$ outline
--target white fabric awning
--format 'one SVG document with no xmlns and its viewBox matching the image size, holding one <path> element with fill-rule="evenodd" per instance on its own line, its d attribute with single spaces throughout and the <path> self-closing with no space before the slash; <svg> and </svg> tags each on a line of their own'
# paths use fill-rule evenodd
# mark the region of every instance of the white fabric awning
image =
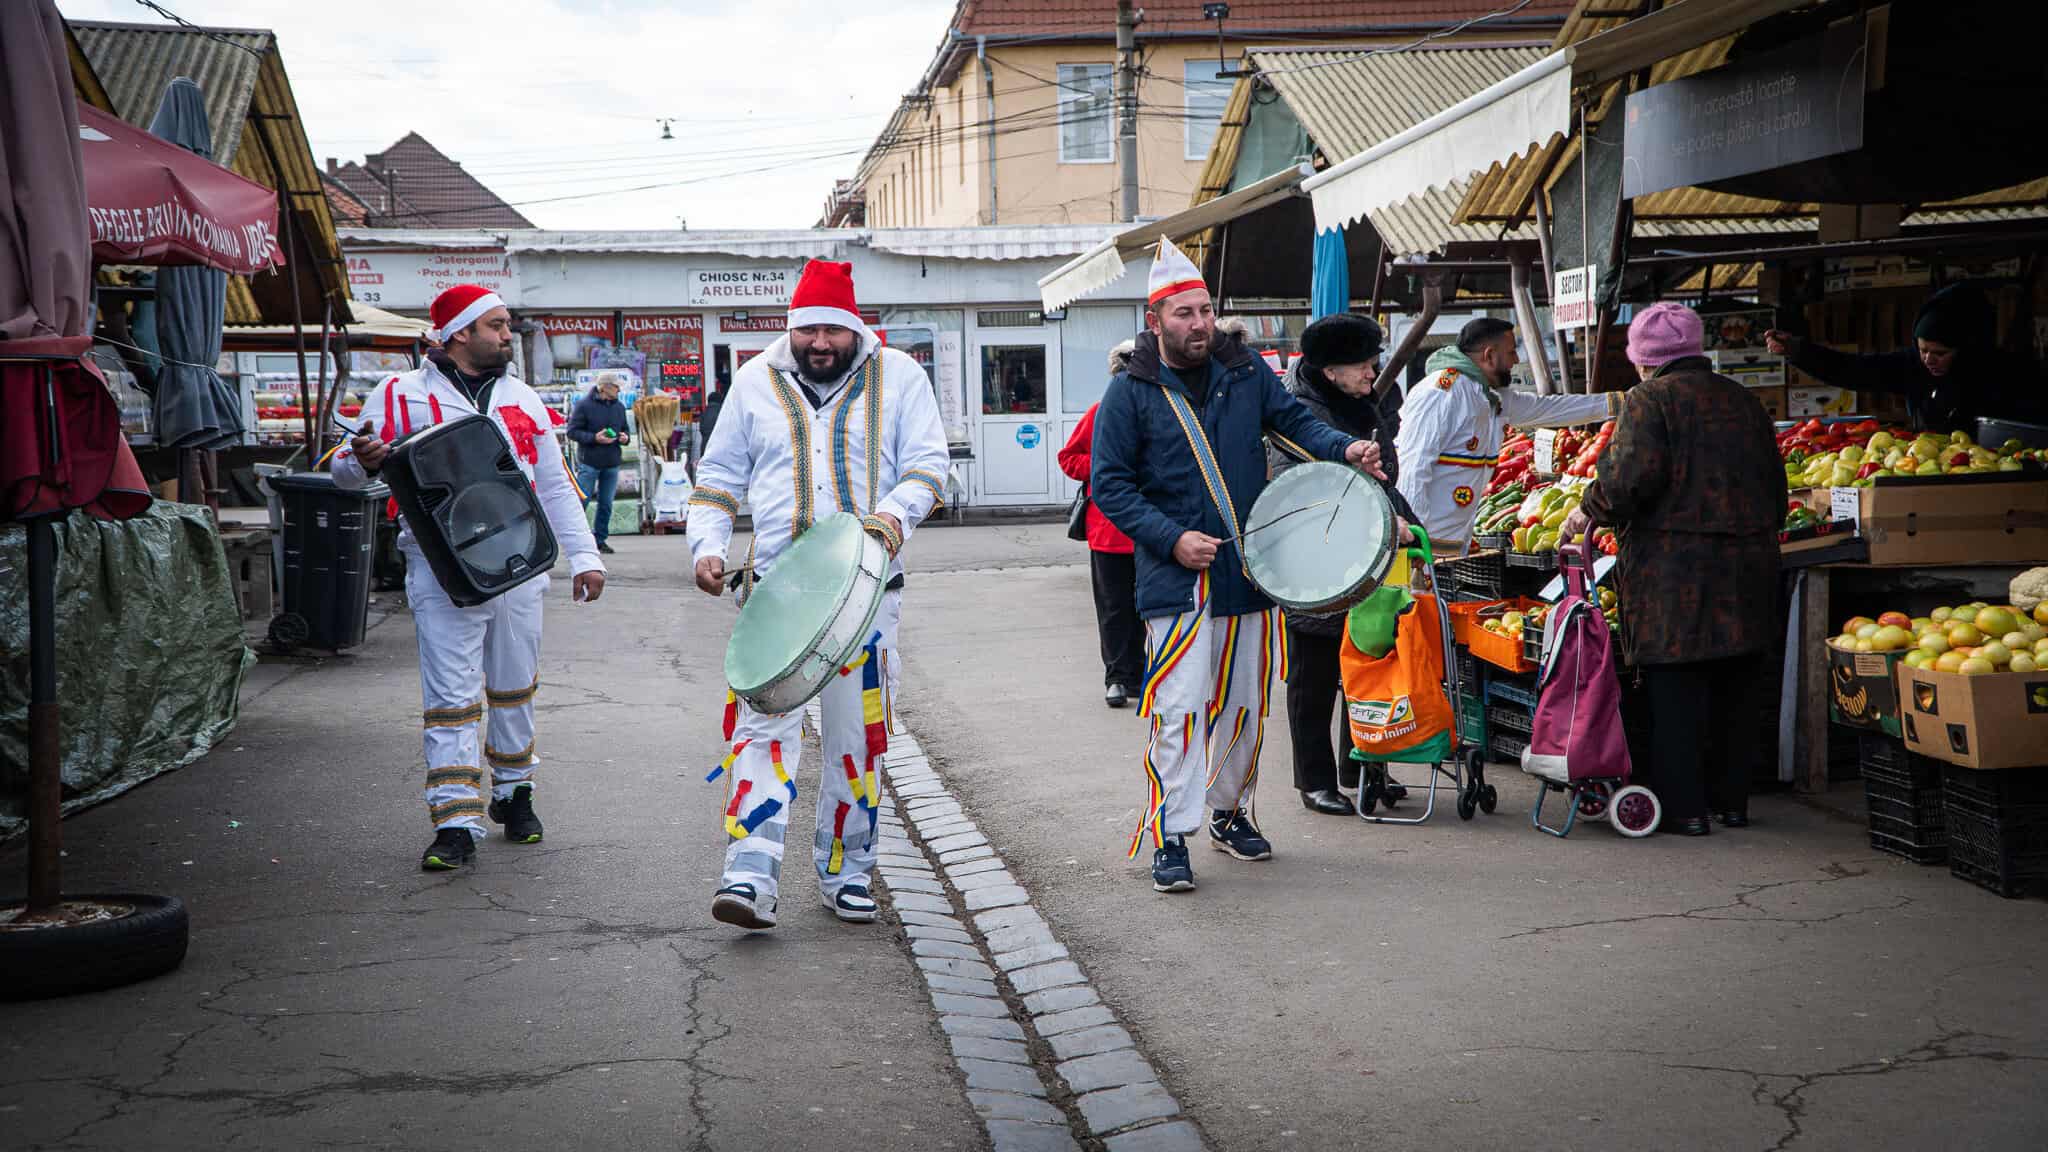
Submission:
<svg viewBox="0 0 2048 1152">
<path fill-rule="evenodd" d="M 1558 51 L 1427 120 L 1308 179 L 1302 186 L 1313 198 L 1317 230 L 1342 228 L 1361 218 L 1504 162 L 1571 130 L 1573 89 L 1604 83 L 1737 32 L 1762 18 L 1797 6 L 1805 0 L 1682 0 L 1675 4 Z"/>
<path fill-rule="evenodd" d="M 1162 235 L 1178 243 L 1183 239 L 1300 194 L 1298 190 L 1313 170 L 1305 164 L 1274 174 L 1233 192 L 1197 205 L 1161 220 L 1135 225 L 1103 241 L 1039 281 L 1043 307 L 1050 310 L 1063 308 L 1074 300 L 1112 284 L 1125 274 L 1127 260 L 1141 258 L 1152 250 Z"/>
</svg>

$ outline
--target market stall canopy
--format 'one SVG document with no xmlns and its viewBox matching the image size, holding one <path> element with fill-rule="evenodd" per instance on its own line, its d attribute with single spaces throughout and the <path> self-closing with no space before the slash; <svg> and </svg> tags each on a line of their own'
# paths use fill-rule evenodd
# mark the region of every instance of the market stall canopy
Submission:
<svg viewBox="0 0 2048 1152">
<path fill-rule="evenodd" d="M 1886 92 L 1874 92 L 1861 154 L 1876 149 L 1881 180 L 1865 171 L 1834 191 L 1861 203 L 1893 201 L 1907 206 L 1904 228 L 1977 224 L 2036 214 L 2048 200 L 2048 181 L 2033 119 L 2045 114 L 2038 98 L 2012 98 L 2011 87 L 2048 84 L 2038 57 L 2039 34 L 2023 34 L 2048 18 L 2040 6 L 2001 5 L 1992 0 L 1956 0 L 1927 9 L 1892 4 L 1887 35 L 1873 42 L 1895 44 L 1882 68 Z M 1772 173 L 1650 191 L 1631 200 L 1637 235 L 1646 235 L 1645 226 L 1720 224 L 1729 232 L 1813 232 L 1820 209 L 1807 165 L 1785 172 L 1795 183 L 1781 187 L 1752 183 Z M 1511 224 L 1528 219 L 1539 186 L 1556 194 L 1560 183 L 1570 181 L 1581 149 L 1575 133 L 1498 164 L 1472 180 L 1456 217 L 1463 224 Z M 1649 91 L 1720 68 L 1743 54 L 1743 36 L 1730 35 L 1665 58 L 1649 68 Z M 1999 44 L 2018 44 L 2035 57 L 2011 67 L 1993 67 L 1985 81 L 1957 90 L 1951 80 L 1958 61 L 1969 59 L 1973 77 L 1987 75 L 1979 48 L 1940 43 L 1947 36 L 1986 37 L 1995 28 Z M 1586 47 L 1628 25 L 1596 3 L 1586 3 L 1560 33 L 1559 47 Z M 1591 128 L 1621 113 L 1626 94 L 1615 84 L 1589 104 L 1585 118 Z M 1988 131 L 2017 137 L 2021 143 L 1987 147 L 1980 137 Z M 1939 127 L 1905 123 L 1897 117 L 1941 117 Z M 1922 33 L 1916 21 L 1936 18 L 1940 29 Z M 1971 19 L 1979 4 L 1998 18 Z M 1823 176 L 1842 158 L 1819 161 Z M 1968 120 L 1967 131 L 1952 131 L 1957 120 Z M 1967 116 L 1956 117 L 1958 102 L 1967 105 Z M 1781 34 L 1799 32 L 1778 21 Z"/>
<path fill-rule="evenodd" d="M 426 322 L 376 308 L 351 300 L 347 305 L 350 311 L 349 320 L 335 319 L 336 327 L 346 327 L 349 346 L 359 350 L 367 348 L 408 349 L 416 343 L 427 341 L 431 325 Z M 242 326 L 229 325 L 224 334 L 224 347 L 230 350 L 292 347 L 299 331 L 288 325 Z M 317 342 L 317 333 L 309 333 L 309 344 Z"/>
<path fill-rule="evenodd" d="M 1312 170 L 1306 164 L 1283 170 L 1234 192 L 1205 202 L 1161 220 L 1135 225 L 1101 242 L 1039 281 L 1043 307 L 1056 310 L 1123 277 L 1129 260 L 1142 259 L 1163 235 L 1177 242 L 1231 220 L 1294 197 Z"/>
<path fill-rule="evenodd" d="M 1317 230 L 1337 228 L 1475 174 L 1562 137 L 1572 130 L 1573 90 L 1599 85 L 1741 31 L 1754 21 L 1798 6 L 1807 0 L 1682 0 L 1675 4 L 1559 50 L 1427 120 L 1308 179 L 1302 186 L 1313 198 Z"/>
<path fill-rule="evenodd" d="M 94 256 L 101 263 L 155 265 L 197 264 L 240 275 L 252 274 L 281 262 L 276 240 L 277 195 L 204 158 L 93 108 L 80 106 L 78 131 L 85 167 L 88 214 Z"/>
</svg>

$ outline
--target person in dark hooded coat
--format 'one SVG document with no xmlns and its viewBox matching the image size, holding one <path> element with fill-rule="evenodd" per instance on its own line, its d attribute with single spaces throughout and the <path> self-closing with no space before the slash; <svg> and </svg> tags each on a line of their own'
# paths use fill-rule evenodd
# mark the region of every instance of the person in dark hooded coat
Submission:
<svg viewBox="0 0 2048 1152">
<path fill-rule="evenodd" d="M 1787 356 L 1791 365 L 1831 386 L 1851 390 L 1904 396 L 1914 426 L 1941 431 L 1974 431 L 1974 422 L 1983 417 L 2048 425 L 2048 392 L 2035 365 L 2001 350 L 1996 343 L 1996 313 L 1976 284 L 1965 281 L 1940 289 L 1923 304 L 1914 328 L 1914 348 L 1864 355 L 1839 352 L 1779 330 L 1766 332 L 1766 346 L 1774 353 Z"/>
</svg>

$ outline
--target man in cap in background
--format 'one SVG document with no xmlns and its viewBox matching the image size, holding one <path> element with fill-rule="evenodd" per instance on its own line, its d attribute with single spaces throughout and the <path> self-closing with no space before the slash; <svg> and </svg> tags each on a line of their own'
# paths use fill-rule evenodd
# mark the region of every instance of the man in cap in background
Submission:
<svg viewBox="0 0 2048 1152">
<path fill-rule="evenodd" d="M 471 861 L 487 815 L 516 843 L 538 843 L 544 833 L 532 803 L 536 765 L 533 702 L 537 687 L 546 576 L 534 578 L 472 608 L 454 605 L 435 577 L 408 524 L 402 524 L 399 545 L 406 555 L 406 592 L 417 635 L 422 690 L 427 806 L 437 834 L 421 859 L 429 871 L 455 869 Z M 417 370 L 388 377 L 365 399 L 361 431 L 333 456 L 332 473 L 338 487 L 358 489 L 373 481 L 398 437 L 468 415 L 486 414 L 511 445 L 519 467 L 532 484 L 571 570 L 575 600 L 596 601 L 605 586 L 605 569 L 584 516 L 581 494 L 569 474 L 546 406 L 526 383 L 506 373 L 514 347 L 510 313 L 498 295 L 476 285 L 459 285 L 441 293 L 429 308 L 436 347 Z M 483 762 L 491 767 L 492 797 L 487 806 L 481 794 Z M 478 726 L 484 723 L 488 700 L 487 735 L 479 747 Z"/>
<path fill-rule="evenodd" d="M 1347 462 L 1378 475 L 1379 447 L 1343 434 L 1318 421 L 1283 388 L 1269 366 L 1236 336 L 1217 337 L 1212 297 L 1193 263 L 1163 236 L 1153 260 L 1146 323 L 1128 367 L 1111 380 L 1096 416 L 1090 489 L 1097 506 L 1137 547 L 1137 608 L 1146 625 L 1147 675 L 1140 693 L 1140 714 L 1151 721 L 1145 765 L 1150 796 L 1129 852 L 1135 856 L 1149 831 L 1154 844 L 1152 882 L 1158 892 L 1188 891 L 1196 887 L 1184 838 L 1205 826 L 1216 849 L 1243 860 L 1268 860 L 1272 850 L 1249 814 L 1273 673 L 1285 660 L 1280 614 L 1247 577 L 1236 538 L 1267 480 L 1261 435 L 1271 430 L 1318 459 Z"/>
</svg>

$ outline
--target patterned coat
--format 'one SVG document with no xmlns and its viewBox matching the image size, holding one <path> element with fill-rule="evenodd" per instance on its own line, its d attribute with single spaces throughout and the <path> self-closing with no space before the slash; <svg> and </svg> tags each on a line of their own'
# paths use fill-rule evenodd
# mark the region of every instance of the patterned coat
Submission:
<svg viewBox="0 0 2048 1152">
<path fill-rule="evenodd" d="M 1779 554 L 1776 537 L 1787 505 L 1787 484 L 1769 415 L 1743 387 L 1713 372 L 1705 357 L 1681 359 L 1627 393 L 1626 407 L 1583 504 L 1595 522 L 1617 528 L 1624 646 L 1633 664 L 1664 664 L 1701 661 L 1770 650 L 1780 640 L 1777 613 Z"/>
</svg>

